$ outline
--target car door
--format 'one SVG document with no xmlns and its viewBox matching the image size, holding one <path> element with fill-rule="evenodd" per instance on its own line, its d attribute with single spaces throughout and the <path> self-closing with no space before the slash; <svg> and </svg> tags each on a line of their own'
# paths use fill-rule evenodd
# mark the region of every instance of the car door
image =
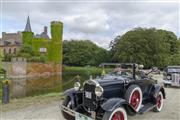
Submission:
<svg viewBox="0 0 180 120">
<path fill-rule="evenodd" d="M 144 98 L 146 96 L 147 98 L 149 91 L 149 90 L 154 82 L 152 79 L 145 77 L 147 78 L 143 78 L 135 80 L 136 84 L 139 85 L 142 91 Z"/>
</svg>

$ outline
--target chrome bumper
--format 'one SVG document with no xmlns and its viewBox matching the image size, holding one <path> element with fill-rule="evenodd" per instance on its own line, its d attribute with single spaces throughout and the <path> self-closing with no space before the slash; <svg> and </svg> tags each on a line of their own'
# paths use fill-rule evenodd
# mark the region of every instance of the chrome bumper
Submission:
<svg viewBox="0 0 180 120">
<path fill-rule="evenodd" d="M 171 84 L 171 81 L 169 80 L 163 80 L 163 83 L 167 84 Z"/>
<path fill-rule="evenodd" d="M 60 109 L 66 113 L 74 117 L 75 117 L 76 120 L 76 114 L 80 114 L 80 115 L 85 116 L 91 119 L 90 120 L 96 120 L 91 117 L 87 116 L 77 112 L 67 107 L 66 107 L 62 105 L 60 107 Z M 88 120 L 89 120 L 89 119 Z"/>
<path fill-rule="evenodd" d="M 61 104 L 60 109 L 70 115 L 75 117 L 76 112 L 70 109 L 69 108 L 62 105 Z"/>
<path fill-rule="evenodd" d="M 177 87 L 180 87 L 180 84 L 174 83 L 171 81 L 167 80 L 163 80 L 163 83 L 166 84 Z"/>
</svg>

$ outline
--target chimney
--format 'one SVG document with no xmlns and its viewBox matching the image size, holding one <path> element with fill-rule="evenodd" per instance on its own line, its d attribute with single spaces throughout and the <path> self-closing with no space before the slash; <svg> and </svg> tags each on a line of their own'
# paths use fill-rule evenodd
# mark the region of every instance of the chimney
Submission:
<svg viewBox="0 0 180 120">
<path fill-rule="evenodd" d="M 47 34 L 47 26 L 44 26 L 44 33 Z"/>
</svg>

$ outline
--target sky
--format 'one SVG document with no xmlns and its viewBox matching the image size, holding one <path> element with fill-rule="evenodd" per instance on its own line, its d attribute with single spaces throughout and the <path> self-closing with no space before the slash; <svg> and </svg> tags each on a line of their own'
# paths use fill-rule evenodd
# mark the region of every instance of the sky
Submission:
<svg viewBox="0 0 180 120">
<path fill-rule="evenodd" d="M 34 0 L 1 0 L 0 4 L 1 20 L 1 28 L 0 33 L 5 32 L 10 33 L 24 30 L 28 14 L 30 17 L 31 25 L 32 29 L 35 34 L 43 32 L 43 26 L 47 26 L 50 34 L 50 30 L 49 26 L 51 21 L 62 21 L 64 24 L 63 40 L 78 39 L 87 39 L 92 41 L 98 45 L 104 48 L 108 49 L 110 41 L 111 41 L 118 35 L 123 35 L 127 31 L 137 27 L 149 28 L 154 27 L 158 29 L 162 29 L 171 31 L 175 33 L 180 38 L 180 30 L 179 32 L 180 24 L 180 4 L 179 0 L 140 0 L 101 0 L 76 0 L 76 3 L 72 0 Z"/>
</svg>

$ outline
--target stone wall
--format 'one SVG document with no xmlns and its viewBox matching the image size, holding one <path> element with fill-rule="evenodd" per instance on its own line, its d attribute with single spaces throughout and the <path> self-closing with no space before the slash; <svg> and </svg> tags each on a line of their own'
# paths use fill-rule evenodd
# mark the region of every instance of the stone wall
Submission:
<svg viewBox="0 0 180 120">
<path fill-rule="evenodd" d="M 14 76 L 18 76 L 16 77 L 22 76 L 26 76 L 27 74 L 27 63 L 25 58 L 13 58 L 11 64 L 12 62 L 12 67 L 11 71 L 12 69 L 12 74 L 10 75 Z"/>
<path fill-rule="evenodd" d="M 54 75 L 61 75 L 62 71 L 62 66 L 60 64 L 56 64 L 48 63 L 50 64 L 38 63 L 28 63 L 27 72 L 27 76 L 31 78 L 32 77 L 48 77 Z"/>
<path fill-rule="evenodd" d="M 11 70 L 12 72 L 11 68 L 12 70 L 12 63 L 10 62 L 2 62 L 2 67 L 5 71 L 6 69 L 7 75 L 8 76 L 10 76 L 12 74 Z"/>
</svg>

